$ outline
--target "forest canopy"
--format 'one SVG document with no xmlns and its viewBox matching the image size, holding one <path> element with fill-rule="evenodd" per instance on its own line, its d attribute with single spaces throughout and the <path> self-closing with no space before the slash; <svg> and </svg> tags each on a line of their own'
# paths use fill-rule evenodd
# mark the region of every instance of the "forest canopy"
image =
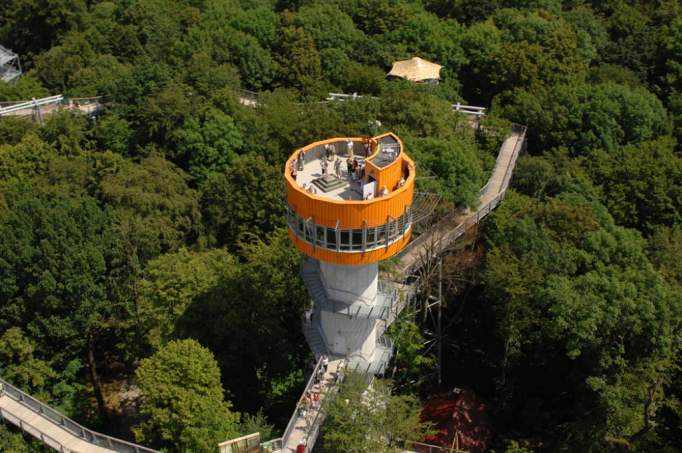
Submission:
<svg viewBox="0 0 682 453">
<path fill-rule="evenodd" d="M 681 451 L 682 439 L 680 327 L 682 320 L 682 6 L 678 0 L 50 0 L 0 0 L 0 44 L 19 55 L 24 74 L 12 83 L 0 82 L 0 103 L 61 94 L 69 98 L 100 96 L 105 108 L 93 118 L 66 111 L 45 115 L 42 124 L 24 118 L 0 117 L 0 376 L 91 428 L 169 451 L 214 451 L 216 442 L 253 431 L 281 433 L 300 395 L 310 355 L 299 322 L 311 302 L 298 275 L 301 258 L 286 236 L 282 176 L 284 161 L 297 147 L 328 137 L 396 132 L 417 164 L 418 190 L 437 195 L 440 213 L 477 208 L 479 190 L 488 179 L 500 145 L 512 122 L 528 125 L 526 153 L 519 159 L 508 196 L 459 251 L 444 258 L 446 337 L 442 368 L 445 385 L 470 387 L 487 402 L 494 429 L 490 451 Z M 406 418 L 415 422 L 416 397 L 428 395 L 436 359 L 421 349 L 423 325 L 417 316 L 404 320 L 396 334 L 405 343 L 394 364 L 394 389 Z M 443 65 L 439 84 L 419 84 L 385 77 L 393 62 L 416 56 Z M 0 451 L 35 451 L 40 447 L 7 426 L 0 424 Z M 451 106 L 459 102 L 489 109 L 477 129 Z M 348 102 L 326 102 L 329 92 L 362 95 Z M 241 102 L 245 90 L 256 93 L 257 105 Z M 138 394 L 132 413 L 124 396 Z M 344 421 L 337 418 L 329 426 L 344 430 Z"/>
</svg>

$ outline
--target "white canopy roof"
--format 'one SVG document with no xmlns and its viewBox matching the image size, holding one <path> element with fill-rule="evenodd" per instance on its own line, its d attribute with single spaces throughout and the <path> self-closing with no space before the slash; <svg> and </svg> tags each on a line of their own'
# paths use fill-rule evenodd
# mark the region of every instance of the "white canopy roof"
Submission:
<svg viewBox="0 0 682 453">
<path fill-rule="evenodd" d="M 411 59 L 394 62 L 391 70 L 387 75 L 399 77 L 416 82 L 428 80 L 439 80 L 442 66 L 428 61 L 419 57 L 415 57 Z"/>
</svg>

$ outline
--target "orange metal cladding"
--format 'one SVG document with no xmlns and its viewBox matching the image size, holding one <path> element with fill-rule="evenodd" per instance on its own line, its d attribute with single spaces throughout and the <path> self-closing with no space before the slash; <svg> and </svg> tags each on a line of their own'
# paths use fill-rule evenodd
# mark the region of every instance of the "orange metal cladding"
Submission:
<svg viewBox="0 0 682 453">
<path fill-rule="evenodd" d="M 375 173 L 374 177 L 378 182 L 383 181 L 389 191 L 388 195 L 368 200 L 341 200 L 305 192 L 290 175 L 289 170 L 292 163 L 296 158 L 298 150 L 286 162 L 284 173 L 287 190 L 287 203 L 300 216 L 305 219 L 311 219 L 313 223 L 331 228 L 358 229 L 380 226 L 403 215 L 412 204 L 414 193 L 415 169 L 414 162 L 404 153 L 403 144 L 396 135 L 389 133 L 373 138 L 378 139 L 386 135 L 392 135 L 400 144 L 400 152 L 394 162 L 381 169 L 367 163 L 367 168 Z M 289 234 L 297 248 L 309 256 L 338 264 L 365 264 L 389 258 L 399 252 L 409 241 L 411 234 L 411 228 L 402 238 L 386 247 L 372 251 L 340 252 L 319 248 L 299 239 L 289 230 Z M 337 137 L 331 139 L 315 142 L 301 149 L 303 152 L 325 144 L 350 139 L 346 137 Z M 396 187 L 403 174 L 407 174 L 403 187 Z M 364 141 L 361 137 L 349 138 L 354 141 Z M 383 188 L 377 183 L 377 193 Z M 378 148 L 368 159 L 378 152 Z"/>
</svg>

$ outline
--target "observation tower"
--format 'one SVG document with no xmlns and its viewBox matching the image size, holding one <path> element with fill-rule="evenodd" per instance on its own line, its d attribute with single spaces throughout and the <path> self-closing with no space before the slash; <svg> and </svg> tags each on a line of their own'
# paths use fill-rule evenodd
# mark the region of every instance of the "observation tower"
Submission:
<svg viewBox="0 0 682 453">
<path fill-rule="evenodd" d="M 381 281 L 379 277 L 379 262 L 397 254 L 408 244 L 412 231 L 412 207 L 414 193 L 415 165 L 406 154 L 401 140 L 392 132 L 373 137 L 338 137 L 316 142 L 295 151 L 287 161 L 285 169 L 288 232 L 295 246 L 308 257 L 302 267 L 302 276 L 313 301 L 313 308 L 307 313 L 303 328 L 307 340 L 315 355 L 326 354 L 331 358 L 347 358 L 350 366 L 366 373 L 383 373 L 391 356 L 393 345 L 384 333 L 405 304 L 406 296 L 397 284 Z"/>
</svg>

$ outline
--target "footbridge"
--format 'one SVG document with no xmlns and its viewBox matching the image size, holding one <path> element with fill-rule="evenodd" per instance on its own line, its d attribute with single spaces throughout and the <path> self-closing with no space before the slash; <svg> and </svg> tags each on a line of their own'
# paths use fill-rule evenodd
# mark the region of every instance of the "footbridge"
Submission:
<svg viewBox="0 0 682 453">
<path fill-rule="evenodd" d="M 154 450 L 93 431 L 64 416 L 49 406 L 24 392 L 0 378 L 0 417 L 40 441 L 45 445 L 63 453 L 159 453 Z"/>
<path fill-rule="evenodd" d="M 399 267 L 404 275 L 413 274 L 429 256 L 435 256 L 441 254 L 447 249 L 468 230 L 476 225 L 504 200 L 519 153 L 524 149 L 526 137 L 526 126 L 512 124 L 511 133 L 507 136 L 502 144 L 491 176 L 488 181 L 479 191 L 478 207 L 473 211 L 468 209 L 464 211 L 452 213 L 446 216 L 423 234 L 411 242 L 399 255 Z"/>
<path fill-rule="evenodd" d="M 0 117 L 6 117 L 10 116 L 30 119 L 37 122 L 42 123 L 45 116 L 59 111 L 70 111 L 91 116 L 95 115 L 103 108 L 104 100 L 103 96 L 78 98 L 67 98 L 62 95 L 56 95 L 38 99 L 34 99 L 26 101 L 6 102 L 0 103 Z"/>
</svg>

